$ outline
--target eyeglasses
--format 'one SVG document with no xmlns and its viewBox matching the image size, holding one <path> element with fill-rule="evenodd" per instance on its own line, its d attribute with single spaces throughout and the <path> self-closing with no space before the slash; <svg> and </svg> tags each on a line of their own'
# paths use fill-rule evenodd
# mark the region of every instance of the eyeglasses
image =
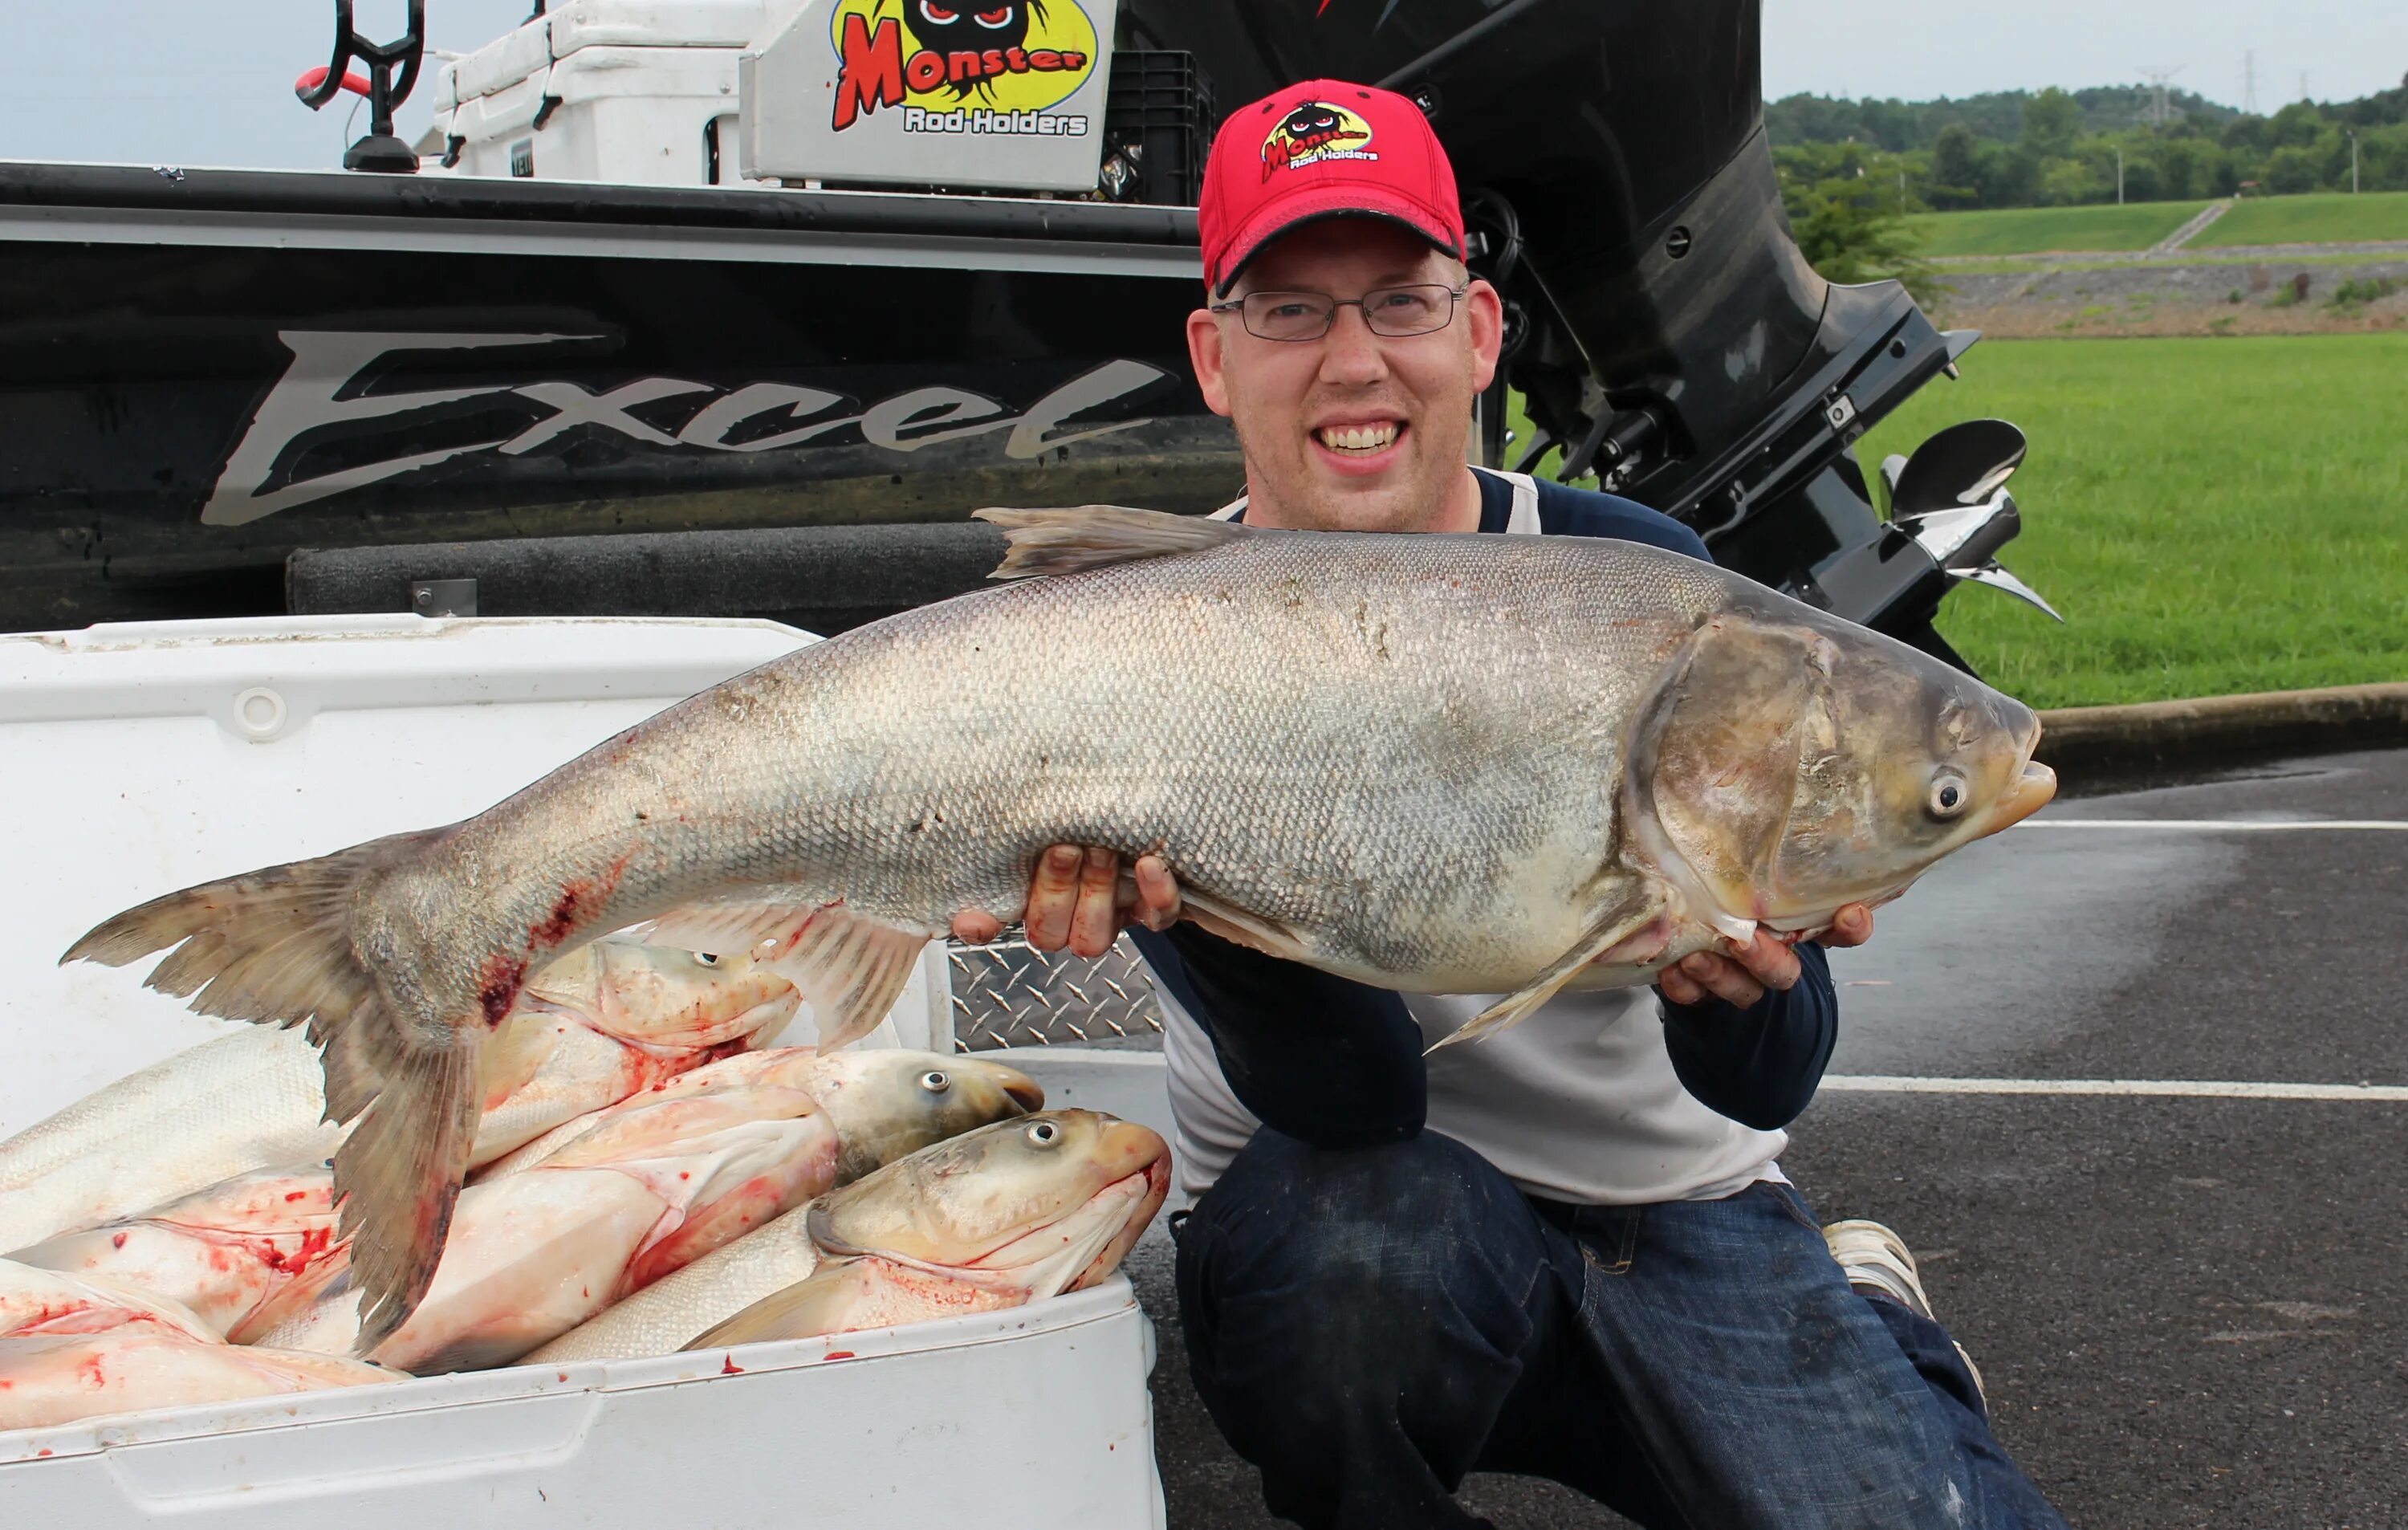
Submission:
<svg viewBox="0 0 2408 1530">
<path fill-rule="evenodd" d="M 1338 299 L 1326 293 L 1297 292 L 1254 292 L 1239 299 L 1210 306 L 1210 312 L 1239 311 L 1247 333 L 1266 340 L 1300 342 L 1319 339 L 1329 332 L 1340 307 L 1358 307 L 1370 332 L 1386 337 L 1405 337 L 1435 332 L 1447 326 L 1469 284 L 1453 287 L 1432 282 L 1374 289 L 1358 299 Z"/>
</svg>

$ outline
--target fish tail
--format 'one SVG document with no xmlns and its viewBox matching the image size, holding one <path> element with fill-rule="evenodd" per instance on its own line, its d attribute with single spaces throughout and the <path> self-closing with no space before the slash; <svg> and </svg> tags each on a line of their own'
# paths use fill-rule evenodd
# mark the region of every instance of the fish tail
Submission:
<svg viewBox="0 0 2408 1530">
<path fill-rule="evenodd" d="M 108 919 L 75 943 L 61 959 L 125 965 L 155 951 L 168 951 L 144 981 L 206 1015 L 288 1026 L 305 1023 L 322 1054 L 326 1121 L 363 1120 L 336 1158 L 336 1190 L 342 1202 L 341 1232 L 351 1238 L 354 1280 L 365 1289 L 363 1351 L 398 1326 L 429 1285 L 469 1154 L 478 1110 L 477 1051 L 481 1026 L 433 1035 L 403 1024 L 350 936 L 350 908 L 365 879 L 416 857 L 449 830 L 436 828 L 373 840 L 330 855 L 270 867 L 164 895 Z"/>
<path fill-rule="evenodd" d="M 382 1087 L 335 1161 L 335 1189 L 341 1207 L 339 1235 L 349 1238 L 351 1280 L 363 1292 L 355 1355 L 365 1358 L 406 1322 L 432 1283 L 468 1163 L 480 1113 L 477 1038 L 473 1033 L 406 1051 L 384 1070 Z"/>
</svg>

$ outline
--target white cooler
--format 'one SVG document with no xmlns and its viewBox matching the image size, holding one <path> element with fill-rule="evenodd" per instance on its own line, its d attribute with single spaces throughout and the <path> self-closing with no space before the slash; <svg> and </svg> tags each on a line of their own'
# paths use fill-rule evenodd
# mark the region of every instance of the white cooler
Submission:
<svg viewBox="0 0 2408 1530">
<path fill-rule="evenodd" d="M 851 1530 L 939 1530 L 953 1525 L 1162 1526 L 1147 1380 L 1152 1331 L 1123 1279 L 1011 1311 L 869 1333 L 633 1361 L 509 1369 L 105 1419 L 0 1436 L 0 1526 L 238 1525 L 243 1530 L 322 1530 L 325 1525 L 685 1527 L 824 1525 Z M 121 1076 L 227 1028 L 137 986 L 143 967 L 57 966 L 57 954 L 100 918 L 179 886 L 467 816 L 665 705 L 813 639 L 766 622 L 352 616 L 121 625 L 0 638 L 0 1139 Z M 936 948 L 873 1042 L 949 1049 L 952 1027 L 941 948 Z"/>
</svg>

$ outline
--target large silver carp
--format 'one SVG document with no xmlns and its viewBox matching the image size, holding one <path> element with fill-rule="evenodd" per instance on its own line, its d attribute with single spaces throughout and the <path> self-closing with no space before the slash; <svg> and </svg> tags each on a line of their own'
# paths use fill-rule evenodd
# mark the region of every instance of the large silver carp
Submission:
<svg viewBox="0 0 2408 1530">
<path fill-rule="evenodd" d="M 1698 561 L 1636 544 L 1579 538 L 1287 532 L 1095 506 L 1082 510 L 981 512 L 1011 532 L 1005 585 L 912 611 L 802 650 L 673 706 L 470 820 L 175 893 L 105 921 L 66 953 L 118 965 L 174 945 L 147 980 L 210 1015 L 308 1025 L 322 1049 L 330 1113 L 366 1116 L 336 1161 L 370 1340 L 405 1319 L 433 1273 L 474 1135 L 478 1051 L 535 966 L 606 932 L 652 920 L 648 938 L 700 951 L 754 952 L 796 983 L 830 1048 L 873 1027 L 901 990 L 922 947 L 964 908 L 1019 918 L 1035 856 L 1057 840 L 1165 855 L 1198 922 L 1269 951 L 1399 991 L 1508 994 L 1467 1032 L 1512 1022 L 1570 980 L 1638 982 L 1684 953 L 1755 929 L 1818 930 L 1843 903 L 1893 897 L 1937 858 L 2033 810 L 2053 792 L 2029 709 L 1925 655 Z"/>
</svg>

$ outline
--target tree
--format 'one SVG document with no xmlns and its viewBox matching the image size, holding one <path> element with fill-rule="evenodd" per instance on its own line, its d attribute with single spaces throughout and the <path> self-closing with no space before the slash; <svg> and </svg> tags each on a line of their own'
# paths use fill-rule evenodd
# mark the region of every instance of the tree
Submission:
<svg viewBox="0 0 2408 1530">
<path fill-rule="evenodd" d="M 1982 147 L 1971 130 L 1961 123 L 1952 123 L 1941 130 L 1932 151 L 1930 200 L 1951 206 L 1979 205 L 1983 179 Z"/>
<path fill-rule="evenodd" d="M 1932 267 L 1919 256 L 1919 241 L 1873 177 L 1848 175 L 1784 185 L 1784 192 L 1793 235 L 1809 264 L 1828 280 L 1847 285 L 1891 278 L 1901 281 L 1919 304 L 1929 305 L 1940 293 Z"/>
<path fill-rule="evenodd" d="M 2067 92 L 2052 86 L 2028 100 L 2023 107 L 2020 144 L 2038 159 L 2070 158 L 2082 125 L 2081 106 Z"/>
</svg>

